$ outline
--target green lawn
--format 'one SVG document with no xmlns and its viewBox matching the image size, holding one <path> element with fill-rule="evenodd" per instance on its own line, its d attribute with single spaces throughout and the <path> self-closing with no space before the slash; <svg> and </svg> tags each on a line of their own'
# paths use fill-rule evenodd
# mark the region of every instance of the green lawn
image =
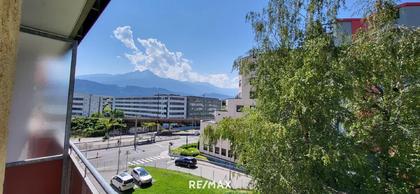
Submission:
<svg viewBox="0 0 420 194">
<path fill-rule="evenodd" d="M 199 189 L 189 189 L 189 184 L 188 186 L 190 180 L 207 180 L 200 177 L 184 173 L 171 170 L 157 168 L 151 167 L 145 167 L 149 173 L 153 176 L 153 184 L 149 186 L 142 188 L 138 188 L 132 193 L 141 194 L 228 194 L 251 193 L 244 191 L 238 191 L 232 190 L 211 188 Z"/>
</svg>

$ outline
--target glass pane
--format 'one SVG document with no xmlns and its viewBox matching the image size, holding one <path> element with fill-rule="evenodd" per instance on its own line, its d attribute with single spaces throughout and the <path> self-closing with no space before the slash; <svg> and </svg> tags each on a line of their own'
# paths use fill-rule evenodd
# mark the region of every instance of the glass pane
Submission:
<svg viewBox="0 0 420 194">
<path fill-rule="evenodd" d="M 65 126 L 71 59 L 71 47 L 70 43 L 50 39 L 21 32 L 20 35 L 16 69 L 11 111 L 9 121 L 8 148 L 7 162 L 21 161 L 27 159 L 61 154 L 63 151 Z"/>
</svg>

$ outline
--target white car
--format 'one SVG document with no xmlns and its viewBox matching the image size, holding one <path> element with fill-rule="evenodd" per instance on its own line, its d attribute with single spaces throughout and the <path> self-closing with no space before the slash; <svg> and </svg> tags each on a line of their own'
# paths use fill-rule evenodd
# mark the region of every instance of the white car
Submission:
<svg viewBox="0 0 420 194">
<path fill-rule="evenodd" d="M 147 184 L 152 183 L 152 177 L 144 168 L 140 167 L 136 167 L 132 169 L 131 175 L 140 185 L 144 184 Z"/>
<path fill-rule="evenodd" d="M 131 189 L 134 187 L 134 181 L 133 177 L 129 174 L 125 172 L 122 173 L 117 175 L 115 175 L 111 180 L 111 184 L 115 187 L 119 189 L 121 191 L 123 191 Z"/>
</svg>

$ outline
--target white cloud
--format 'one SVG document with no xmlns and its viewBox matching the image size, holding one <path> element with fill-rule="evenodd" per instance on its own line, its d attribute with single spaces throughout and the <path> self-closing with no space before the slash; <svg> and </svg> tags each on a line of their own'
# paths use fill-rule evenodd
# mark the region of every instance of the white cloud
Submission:
<svg viewBox="0 0 420 194">
<path fill-rule="evenodd" d="M 114 30 L 114 37 L 121 41 L 125 46 L 132 51 L 129 53 L 125 53 L 125 57 L 135 66 L 135 69 L 140 71 L 149 70 L 157 75 L 161 77 L 175 79 L 175 80 L 197 82 L 206 82 L 221 88 L 237 88 L 238 78 L 236 77 L 232 79 L 226 74 L 203 74 L 193 71 L 191 64 L 193 63 L 184 57 L 182 52 L 173 52 L 168 49 L 165 44 L 156 39 L 151 38 L 147 39 L 142 39 L 138 38 L 137 41 L 140 45 L 140 49 L 137 48 L 132 35 L 132 31 L 130 26 L 124 26 L 118 27 Z"/>
<path fill-rule="evenodd" d="M 139 49 L 136 47 L 134 42 L 133 39 L 132 31 L 130 26 L 121 26 L 119 27 L 118 27 L 113 31 L 114 37 L 121 41 L 126 47 L 136 51 Z"/>
</svg>

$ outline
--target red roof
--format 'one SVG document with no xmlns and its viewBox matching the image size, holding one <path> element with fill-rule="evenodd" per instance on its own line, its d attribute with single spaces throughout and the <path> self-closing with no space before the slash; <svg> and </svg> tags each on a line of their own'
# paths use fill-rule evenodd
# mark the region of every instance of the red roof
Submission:
<svg viewBox="0 0 420 194">
<path fill-rule="evenodd" d="M 397 6 L 400 8 L 405 7 L 420 6 L 420 2 L 406 2 L 408 3 L 403 3 Z"/>
</svg>

